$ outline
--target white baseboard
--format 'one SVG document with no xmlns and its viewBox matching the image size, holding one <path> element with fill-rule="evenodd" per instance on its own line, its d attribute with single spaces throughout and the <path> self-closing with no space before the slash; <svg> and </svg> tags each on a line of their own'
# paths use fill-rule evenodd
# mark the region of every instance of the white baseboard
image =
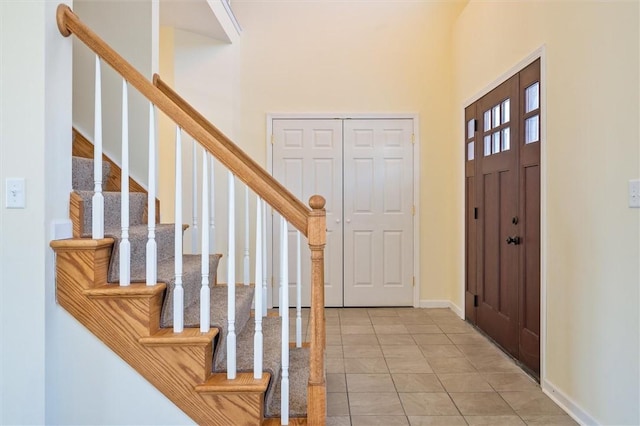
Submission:
<svg viewBox="0 0 640 426">
<path fill-rule="evenodd" d="M 602 423 L 599 422 L 589 414 L 573 400 L 561 391 L 554 385 L 546 379 L 542 381 L 542 391 L 559 406 L 570 416 L 577 422 L 582 425 L 599 425 Z"/>
<path fill-rule="evenodd" d="M 448 308 L 452 310 L 457 315 L 462 318 L 464 318 L 464 315 L 462 309 L 454 303 L 448 300 L 424 300 L 420 300 L 419 308 Z"/>
</svg>

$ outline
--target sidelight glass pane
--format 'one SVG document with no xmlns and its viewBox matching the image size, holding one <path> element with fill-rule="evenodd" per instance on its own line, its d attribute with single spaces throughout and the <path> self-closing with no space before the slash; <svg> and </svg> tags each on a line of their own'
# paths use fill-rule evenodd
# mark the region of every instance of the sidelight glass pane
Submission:
<svg viewBox="0 0 640 426">
<path fill-rule="evenodd" d="M 501 117 L 500 112 L 500 105 L 496 105 L 492 110 L 493 120 L 493 128 L 500 126 L 501 123 L 500 122 Z"/>
<path fill-rule="evenodd" d="M 501 120 L 502 124 L 506 123 L 510 121 L 510 99 L 508 99 L 504 101 L 503 100 L 501 110 L 502 114 L 502 118 Z"/>
<path fill-rule="evenodd" d="M 502 130 L 502 151 L 505 151 L 510 149 L 510 128 L 508 127 Z"/>
<path fill-rule="evenodd" d="M 473 137 L 475 130 L 475 119 L 472 119 L 468 121 L 467 126 L 467 139 Z"/>
<path fill-rule="evenodd" d="M 492 152 L 493 154 L 501 152 L 500 151 L 500 131 L 498 131 L 494 133 L 493 132 L 492 137 L 493 141 Z"/>
<path fill-rule="evenodd" d="M 535 115 L 525 120 L 525 144 L 536 142 L 539 140 L 539 116 Z"/>
<path fill-rule="evenodd" d="M 467 160 L 469 161 L 474 160 L 474 155 L 475 155 L 474 151 L 475 149 L 475 145 L 474 141 L 472 141 L 467 144 Z"/>
<path fill-rule="evenodd" d="M 525 114 L 539 108 L 539 81 L 530 86 L 525 89 Z"/>
<path fill-rule="evenodd" d="M 485 132 L 491 129 L 491 110 L 488 110 L 484 112 L 483 123 L 483 128 Z"/>
<path fill-rule="evenodd" d="M 484 156 L 488 156 L 491 155 L 491 137 L 492 136 L 488 135 L 484 137 Z"/>
</svg>

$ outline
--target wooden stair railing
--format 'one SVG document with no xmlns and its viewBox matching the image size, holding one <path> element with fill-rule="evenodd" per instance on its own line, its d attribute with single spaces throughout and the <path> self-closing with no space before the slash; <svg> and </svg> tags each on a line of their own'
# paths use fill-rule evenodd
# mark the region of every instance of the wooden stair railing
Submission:
<svg viewBox="0 0 640 426">
<path fill-rule="evenodd" d="M 307 420 L 309 425 L 324 425 L 326 418 L 326 387 L 324 366 L 325 332 L 324 307 L 324 250 L 326 239 L 326 224 L 325 199 L 319 195 L 312 196 L 309 201 L 311 209 L 307 207 L 257 163 L 185 101 L 160 80 L 159 76 L 154 76 L 155 85 L 149 81 L 78 18 L 67 5 L 60 4 L 57 9 L 56 20 L 60 32 L 65 38 L 73 34 L 134 87 L 154 105 L 163 112 L 181 128 L 190 135 L 219 161 L 304 235 L 308 238 L 311 256 L 310 371 L 307 392 Z"/>
</svg>

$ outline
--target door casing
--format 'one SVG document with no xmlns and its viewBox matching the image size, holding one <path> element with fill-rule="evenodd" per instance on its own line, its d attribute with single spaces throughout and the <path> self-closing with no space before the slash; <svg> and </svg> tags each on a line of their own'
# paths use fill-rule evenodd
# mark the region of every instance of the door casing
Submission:
<svg viewBox="0 0 640 426">
<path fill-rule="evenodd" d="M 414 133 L 413 182 L 413 197 L 415 208 L 415 217 L 420 218 L 420 179 L 420 126 L 418 113 L 302 113 L 267 113 L 266 144 L 267 160 L 267 171 L 272 174 L 273 147 L 271 141 L 271 136 L 273 132 L 273 119 L 280 119 L 374 119 L 413 119 Z M 414 234 L 418 237 L 413 239 L 413 272 L 415 279 L 415 284 L 413 290 L 413 307 L 420 307 L 420 222 L 418 218 L 414 223 Z M 271 287 L 275 284 L 269 280 L 270 291 L 268 291 L 268 306 L 273 307 Z M 267 245 L 272 241 L 272 230 L 270 225 L 267 229 Z M 272 278 L 273 274 L 270 261 L 267 266 L 267 276 Z M 307 200 L 302 200 L 305 204 Z"/>
</svg>

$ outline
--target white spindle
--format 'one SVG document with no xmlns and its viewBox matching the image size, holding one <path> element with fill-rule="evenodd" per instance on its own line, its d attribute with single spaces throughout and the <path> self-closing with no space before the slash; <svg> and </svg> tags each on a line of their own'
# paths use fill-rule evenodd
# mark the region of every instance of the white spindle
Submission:
<svg viewBox="0 0 640 426">
<path fill-rule="evenodd" d="M 102 192 L 102 118 L 101 91 L 101 62 L 99 56 L 95 56 L 95 93 L 94 116 L 94 194 L 92 198 L 92 238 L 101 240 L 104 236 L 104 198 Z"/>
<path fill-rule="evenodd" d="M 210 257 L 209 250 L 209 232 L 206 225 L 202 225 L 202 231 L 201 262 L 202 282 L 200 296 L 200 332 L 208 332 L 210 328 L 210 299 L 209 276 L 209 261 Z M 203 153 L 202 164 L 202 217 L 204 222 L 209 215 L 208 191 L 208 160 L 205 152 Z"/>
<path fill-rule="evenodd" d="M 262 200 L 263 207 L 262 210 L 263 217 L 262 218 L 263 225 L 262 230 L 262 269 L 263 273 L 262 278 L 263 308 L 263 315 L 266 316 L 267 314 L 267 289 L 267 249 L 266 227 L 267 221 L 267 206 L 266 201 Z M 258 282 L 256 285 L 260 285 Z"/>
<path fill-rule="evenodd" d="M 183 228 L 182 230 L 182 153 L 181 130 L 179 126 L 176 126 L 176 144 L 175 167 L 175 219 L 174 234 L 175 238 L 174 249 L 175 285 L 174 289 L 173 310 L 174 325 L 173 328 L 175 333 L 179 333 L 183 331 L 184 325 L 184 292 L 182 284 L 183 267 L 182 260 Z"/>
<path fill-rule="evenodd" d="M 243 285 L 248 286 L 250 282 L 250 263 L 249 246 L 250 242 L 249 231 L 249 187 L 245 186 L 245 242 L 243 262 Z"/>
<path fill-rule="evenodd" d="M 259 380 L 262 376 L 263 354 L 262 312 L 262 290 L 260 284 L 262 281 L 262 224 L 261 201 L 258 197 L 256 201 L 256 242 L 255 265 L 255 282 L 256 284 L 254 310 L 255 322 L 254 345 L 254 378 Z"/>
<path fill-rule="evenodd" d="M 121 240 L 119 246 L 119 278 L 121 287 L 130 285 L 130 252 L 129 229 L 130 222 L 129 213 L 129 152 L 128 129 L 128 88 L 126 80 L 122 79 L 122 137 L 121 144 L 122 157 L 121 180 Z"/>
<path fill-rule="evenodd" d="M 148 171 L 149 175 L 148 182 L 148 239 L 146 247 L 146 285 L 157 285 L 157 244 L 155 239 L 156 219 L 156 206 L 155 202 L 156 196 L 156 151 L 155 128 L 155 116 L 154 105 L 150 102 L 149 113 L 149 156 Z"/>
<path fill-rule="evenodd" d="M 192 246 L 192 254 L 196 254 L 198 251 L 198 203 L 197 187 L 198 189 L 197 180 L 197 173 L 198 169 L 197 164 L 197 143 L 194 138 L 193 142 L 192 157 L 192 227 L 191 232 L 192 240 L 191 238 Z M 203 219 L 203 221 L 207 219 Z"/>
<path fill-rule="evenodd" d="M 212 254 L 216 253 L 215 221 L 215 181 L 214 177 L 215 173 L 214 164 L 214 158 L 212 154 L 208 154 L 209 160 L 209 174 L 210 178 L 209 195 L 210 206 L 209 217 L 210 239 L 210 250 Z"/>
<path fill-rule="evenodd" d="M 302 285 L 301 272 L 301 241 L 300 232 L 296 231 L 296 300 L 296 347 L 301 348 L 302 346 L 302 328 L 301 305 L 301 289 Z"/>
<path fill-rule="evenodd" d="M 287 223 L 284 217 L 281 217 L 280 252 L 280 287 L 282 290 L 281 303 L 282 309 L 281 322 L 281 341 L 282 349 L 281 354 L 282 358 L 281 363 L 282 372 L 281 383 L 281 425 L 288 425 L 289 415 L 289 318 L 289 313 L 288 270 L 288 234 Z"/>
<path fill-rule="evenodd" d="M 233 173 L 229 170 L 228 177 L 228 207 L 229 211 L 228 238 L 227 276 L 228 298 L 228 323 L 227 346 L 227 378 L 231 380 L 236 378 L 236 344 L 235 321 L 235 179 Z"/>
</svg>

